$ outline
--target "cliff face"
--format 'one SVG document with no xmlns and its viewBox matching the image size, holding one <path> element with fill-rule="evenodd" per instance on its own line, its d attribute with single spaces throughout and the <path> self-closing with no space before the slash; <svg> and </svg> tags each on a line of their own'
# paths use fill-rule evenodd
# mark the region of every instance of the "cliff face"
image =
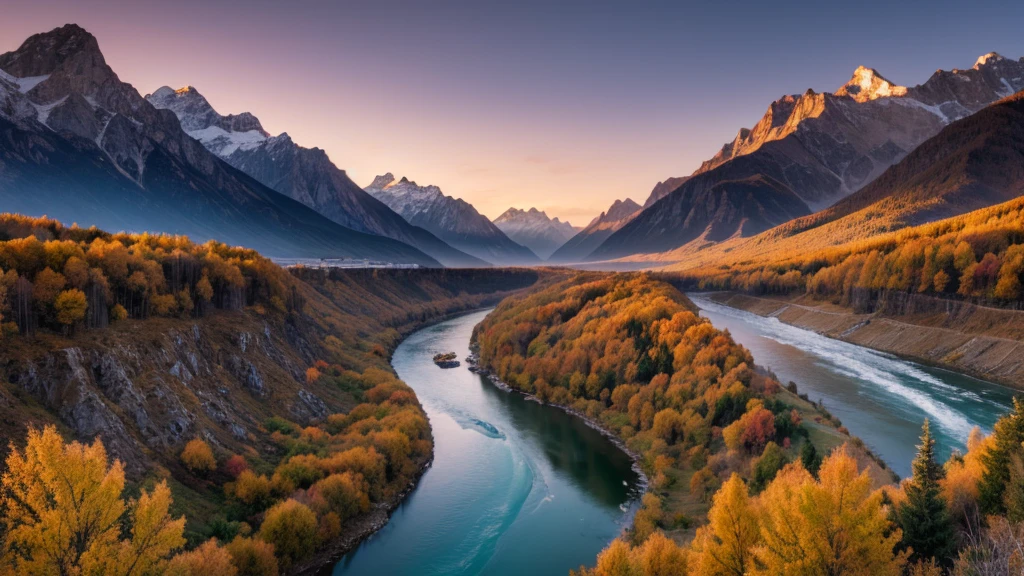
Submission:
<svg viewBox="0 0 1024 576">
<path fill-rule="evenodd" d="M 341 402 L 328 391 L 302 381 L 303 367 L 312 362 L 314 345 L 302 333 L 254 313 L 222 313 L 197 321 L 151 319 L 106 329 L 99 337 L 90 331 L 70 339 L 44 336 L 33 342 L 7 342 L 1 372 L 10 392 L 30 404 L 36 404 L 82 439 L 100 437 L 113 455 L 122 460 L 131 476 L 143 475 L 155 459 L 173 468 L 176 455 L 187 441 L 199 435 L 213 445 L 237 453 L 246 446 L 260 441 L 263 420 L 277 414 L 302 423 L 326 416 L 330 407 L 337 410 Z M 4 420 L 17 421 L 11 413 Z"/>
</svg>

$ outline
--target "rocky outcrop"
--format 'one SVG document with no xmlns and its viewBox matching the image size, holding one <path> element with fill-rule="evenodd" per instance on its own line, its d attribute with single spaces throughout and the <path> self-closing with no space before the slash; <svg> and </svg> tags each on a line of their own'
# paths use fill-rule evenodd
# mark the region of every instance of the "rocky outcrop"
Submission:
<svg viewBox="0 0 1024 576">
<path fill-rule="evenodd" d="M 209 323 L 173 327 L 143 339 L 113 328 L 107 329 L 102 342 L 80 342 L 74 347 L 51 350 L 44 343 L 14 357 L 7 357 L 2 370 L 5 380 L 28 394 L 53 413 L 80 438 L 100 437 L 112 454 L 124 462 L 129 473 L 137 477 L 148 470 L 152 451 L 175 455 L 186 442 L 197 435 L 233 450 L 247 444 L 271 411 L 264 403 L 271 402 L 288 408 L 292 419 L 304 423 L 325 417 L 330 409 L 316 390 L 307 390 L 298 367 L 308 361 L 285 351 L 267 327 L 242 316 L 240 324 L 249 327 L 244 331 Z"/>
</svg>

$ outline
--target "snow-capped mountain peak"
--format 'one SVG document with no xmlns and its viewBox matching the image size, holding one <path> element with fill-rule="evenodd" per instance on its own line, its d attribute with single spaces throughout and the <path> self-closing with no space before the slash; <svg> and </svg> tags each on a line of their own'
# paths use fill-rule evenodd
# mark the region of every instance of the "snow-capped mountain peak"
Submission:
<svg viewBox="0 0 1024 576">
<path fill-rule="evenodd" d="M 544 211 L 532 207 L 527 210 L 510 208 L 494 220 L 494 224 L 514 241 L 524 245 L 534 251 L 540 257 L 546 259 L 579 231 L 568 222 L 561 221 L 557 218 L 550 219 Z"/>
<path fill-rule="evenodd" d="M 977 70 L 986 65 L 990 63 L 997 62 L 1005 60 L 1005 58 L 1001 55 L 996 52 L 990 52 L 981 56 L 977 59 L 973 68 Z"/>
<path fill-rule="evenodd" d="M 391 172 L 377 176 L 364 190 L 385 204 L 412 224 L 425 228 L 456 248 L 491 262 L 511 264 L 533 264 L 538 260 L 527 248 L 512 241 L 494 224 L 464 200 L 445 195 L 437 185 L 421 186 L 404 176 L 397 181 Z"/>
<path fill-rule="evenodd" d="M 886 97 L 901 97 L 906 95 L 908 90 L 905 86 L 895 85 L 880 75 L 875 69 L 859 66 L 855 71 L 851 79 L 835 93 L 840 96 L 849 96 L 859 103 Z"/>
<path fill-rule="evenodd" d="M 165 85 L 145 98 L 158 108 L 171 110 L 178 117 L 183 129 L 191 136 L 201 142 L 208 150 L 225 159 L 239 150 L 250 150 L 260 145 L 270 137 L 255 116 L 247 112 L 225 116 L 218 113 L 198 90 L 190 85 L 175 90 Z"/>
</svg>

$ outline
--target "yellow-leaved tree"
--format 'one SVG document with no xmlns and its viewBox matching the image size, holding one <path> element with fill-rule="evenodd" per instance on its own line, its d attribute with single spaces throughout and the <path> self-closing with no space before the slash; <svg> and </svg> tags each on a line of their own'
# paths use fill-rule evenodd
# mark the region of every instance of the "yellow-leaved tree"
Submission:
<svg viewBox="0 0 1024 576">
<path fill-rule="evenodd" d="M 856 459 L 849 455 L 844 447 L 836 450 L 823 461 L 817 482 L 798 463 L 787 466 L 769 485 L 760 499 L 762 543 L 755 548 L 758 568 L 752 573 L 766 575 L 815 576 L 825 574 L 836 576 L 899 576 L 906 558 L 893 552 L 902 534 L 888 519 L 880 491 L 872 491 L 870 478 L 866 470 L 859 474 Z"/>
<path fill-rule="evenodd" d="M 760 541 L 759 527 L 755 508 L 749 496 L 747 486 L 735 472 L 713 497 L 713 504 L 708 516 L 708 524 L 698 529 L 692 548 L 691 565 L 694 574 L 701 576 L 743 576 L 753 569 L 753 549 Z"/>
<path fill-rule="evenodd" d="M 615 540 L 597 557 L 597 564 L 593 569 L 581 568 L 579 572 L 571 571 L 571 576 L 687 576 L 687 552 L 660 532 L 655 532 L 641 545 L 631 548 L 628 543 L 620 539 Z"/>
<path fill-rule="evenodd" d="M 32 575 L 70 574 L 96 574 L 123 576 L 163 573 L 172 552 L 184 546 L 184 518 L 174 519 L 167 513 L 172 500 L 169 488 L 162 482 L 152 490 L 127 503 L 122 499 L 124 472 L 119 460 L 109 465 L 105 448 L 98 439 L 88 446 L 77 442 L 66 443 L 52 425 L 42 430 L 30 430 L 24 451 L 12 446 L 0 486 L 0 524 L 3 536 L 0 573 Z M 130 527 L 124 535 L 122 522 L 126 517 Z"/>
</svg>

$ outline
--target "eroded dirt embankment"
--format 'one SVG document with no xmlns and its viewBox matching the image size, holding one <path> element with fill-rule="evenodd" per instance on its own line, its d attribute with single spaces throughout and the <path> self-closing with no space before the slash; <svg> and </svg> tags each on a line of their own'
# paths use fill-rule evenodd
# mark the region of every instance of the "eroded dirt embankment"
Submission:
<svg viewBox="0 0 1024 576">
<path fill-rule="evenodd" d="M 816 300 L 806 295 L 795 297 L 758 297 L 732 292 L 723 292 L 712 295 L 713 299 L 723 304 L 764 316 L 775 316 L 783 322 L 855 344 L 913 359 L 1019 389 L 1024 389 L 1024 311 L 989 308 L 968 303 L 907 294 L 889 294 L 880 296 L 868 306 L 857 306 L 872 311 L 859 313 L 854 309 Z"/>
</svg>

